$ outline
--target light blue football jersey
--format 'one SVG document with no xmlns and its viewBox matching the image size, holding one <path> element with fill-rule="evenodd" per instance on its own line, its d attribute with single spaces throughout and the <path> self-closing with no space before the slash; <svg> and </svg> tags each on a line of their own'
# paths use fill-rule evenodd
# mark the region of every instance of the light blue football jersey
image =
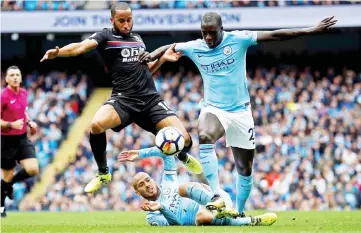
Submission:
<svg viewBox="0 0 361 233">
<path fill-rule="evenodd" d="M 161 226 L 170 225 L 195 225 L 195 218 L 199 208 L 199 204 L 191 199 L 181 197 L 178 193 L 179 186 L 176 169 L 176 164 L 174 156 L 162 156 L 163 160 L 163 170 L 164 168 L 162 179 L 160 186 L 161 193 L 157 201 L 167 210 L 165 217 L 160 211 L 150 212 L 147 213 L 147 222 L 151 225 L 157 225 Z"/>
<path fill-rule="evenodd" d="M 222 42 L 215 48 L 209 48 L 203 39 L 200 39 L 183 43 L 177 43 L 175 49 L 177 52 L 181 52 L 195 63 L 199 70 L 203 79 L 204 85 L 204 98 L 201 103 L 204 106 L 212 106 L 230 112 L 236 112 L 244 110 L 248 108 L 245 104 L 249 102 L 250 98 L 247 85 L 246 68 L 246 54 L 248 47 L 257 43 L 257 31 L 234 31 L 228 32 L 224 31 Z"/>
</svg>

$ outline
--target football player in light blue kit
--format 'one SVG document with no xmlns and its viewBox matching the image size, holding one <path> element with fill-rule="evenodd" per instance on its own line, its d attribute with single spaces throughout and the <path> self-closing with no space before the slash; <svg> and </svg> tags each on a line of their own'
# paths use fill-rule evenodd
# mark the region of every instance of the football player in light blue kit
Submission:
<svg viewBox="0 0 361 233">
<path fill-rule="evenodd" d="M 209 12 L 204 15 L 202 19 L 201 28 L 203 39 L 176 44 L 174 56 L 178 56 L 177 52 L 181 52 L 195 63 L 201 73 L 204 83 L 204 98 L 201 103 L 203 107 L 200 114 L 198 126 L 200 149 L 200 158 L 204 173 L 212 190 L 215 195 L 213 201 L 207 204 L 207 209 L 217 209 L 222 205 L 222 201 L 219 197 L 218 159 L 213 144 L 226 133 L 226 145 L 231 147 L 233 153 L 238 174 L 237 181 L 237 196 L 236 200 L 239 213 L 243 214 L 245 204 L 250 194 L 252 185 L 252 167 L 255 154 L 255 132 L 246 77 L 246 54 L 247 48 L 260 42 L 285 40 L 305 35 L 325 32 L 338 21 L 332 17 L 326 18 L 315 27 L 296 29 L 284 29 L 272 31 L 224 31 L 221 18 L 217 13 Z M 166 45 L 152 52 L 144 59 L 152 61 L 162 55 L 170 45 Z"/>
<path fill-rule="evenodd" d="M 157 226 L 180 225 L 225 225 L 240 226 L 244 225 L 257 226 L 268 226 L 273 224 L 277 219 L 277 215 L 273 213 L 268 213 L 253 217 L 238 217 L 239 213 L 231 208 L 232 202 L 229 196 L 225 191 L 221 190 L 220 193 L 227 202 L 227 208 L 221 210 L 214 214 L 201 207 L 211 201 L 213 195 L 208 185 L 196 183 L 179 184 L 176 171 L 177 166 L 174 156 L 167 156 L 159 153 L 157 148 L 149 148 L 136 151 L 132 151 L 122 152 L 118 157 L 118 162 L 133 162 L 139 159 L 155 156 L 160 156 L 163 160 L 163 170 L 162 180 L 160 186 L 146 173 L 142 172 L 137 173 L 133 179 L 133 186 L 137 194 L 148 200 L 140 207 L 147 212 L 147 221 L 150 225 Z"/>
</svg>

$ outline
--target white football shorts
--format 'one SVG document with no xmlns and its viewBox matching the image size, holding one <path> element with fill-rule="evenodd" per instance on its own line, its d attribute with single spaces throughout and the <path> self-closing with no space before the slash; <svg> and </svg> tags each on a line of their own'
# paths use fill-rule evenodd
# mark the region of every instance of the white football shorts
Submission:
<svg viewBox="0 0 361 233">
<path fill-rule="evenodd" d="M 251 109 L 251 106 L 248 106 L 247 110 L 238 112 L 227 112 L 223 110 L 210 106 L 205 106 L 201 111 L 200 115 L 207 113 L 211 113 L 217 116 L 223 127 L 225 131 L 226 137 L 226 147 L 234 147 L 246 149 L 255 149 L 255 129 L 254 122 Z"/>
</svg>

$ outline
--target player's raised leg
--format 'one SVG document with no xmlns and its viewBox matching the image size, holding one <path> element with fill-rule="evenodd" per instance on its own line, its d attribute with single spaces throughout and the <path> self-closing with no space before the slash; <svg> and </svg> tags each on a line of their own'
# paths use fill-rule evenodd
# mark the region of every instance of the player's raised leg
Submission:
<svg viewBox="0 0 361 233">
<path fill-rule="evenodd" d="M 121 120 L 119 115 L 113 106 L 109 104 L 105 104 L 96 113 L 92 121 L 90 131 L 90 135 L 89 139 L 94 158 L 97 164 L 98 168 L 98 172 L 95 178 L 90 181 L 85 188 L 85 192 L 91 193 L 96 191 L 100 188 L 102 184 L 108 184 L 111 180 L 111 175 L 108 168 L 107 164 L 106 155 L 106 149 L 107 141 L 105 131 L 108 129 L 116 127 L 121 124 Z"/>
<path fill-rule="evenodd" d="M 158 131 L 162 129 L 163 128 L 171 126 L 175 127 L 180 130 L 185 140 L 185 145 L 183 149 L 177 156 L 178 158 L 192 173 L 197 174 L 201 174 L 203 170 L 201 164 L 194 157 L 187 153 L 191 150 L 192 144 L 193 144 L 191 136 L 190 136 L 182 123 L 177 116 L 173 115 L 174 116 L 169 116 L 157 123 L 156 128 Z"/>
<path fill-rule="evenodd" d="M 142 128 L 156 135 L 158 131 L 166 127 L 170 127 L 171 126 L 177 128 L 182 134 L 185 140 L 185 145 L 183 149 L 177 156 L 182 163 L 194 174 L 202 174 L 202 167 L 200 163 L 192 156 L 188 154 L 192 146 L 192 140 L 190 136 L 182 123 L 173 111 L 169 108 L 166 105 L 163 101 L 161 101 L 149 109 L 147 111 L 143 112 L 141 117 L 135 117 L 134 122 Z M 141 158 L 152 156 L 162 157 L 167 155 L 163 154 L 161 150 L 157 149 L 159 148 L 155 146 L 154 147 L 142 149 L 136 152 L 132 151 L 131 153 L 138 153 Z M 123 154 L 127 154 L 127 152 L 123 152 Z"/>
<path fill-rule="evenodd" d="M 225 134 L 225 129 L 216 115 L 207 111 L 202 110 L 202 111 L 199 117 L 198 127 L 199 135 L 200 160 L 203 167 L 204 174 L 210 186 L 212 191 L 215 195 L 216 198 L 219 194 L 220 188 L 219 184 L 218 169 L 218 159 L 215 150 L 215 142 L 221 137 Z M 218 204 L 214 203 L 215 207 Z"/>
<path fill-rule="evenodd" d="M 255 154 L 255 149 L 246 149 L 231 147 L 234 156 L 236 168 L 238 173 L 236 186 L 237 192 L 237 196 L 236 201 L 237 205 L 237 209 L 239 213 L 243 213 L 245 204 L 251 192 L 253 179 L 252 172 L 253 161 Z"/>
</svg>

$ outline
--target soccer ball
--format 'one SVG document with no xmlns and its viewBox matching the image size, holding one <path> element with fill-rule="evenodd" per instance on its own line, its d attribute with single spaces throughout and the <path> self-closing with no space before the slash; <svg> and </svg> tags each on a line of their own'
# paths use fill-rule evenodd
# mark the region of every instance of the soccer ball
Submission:
<svg viewBox="0 0 361 233">
<path fill-rule="evenodd" d="M 155 143 L 157 147 L 161 150 L 163 154 L 170 155 L 174 155 L 180 152 L 184 148 L 185 140 L 182 134 L 177 128 L 170 126 L 171 127 L 166 127 L 160 130 L 157 134 L 155 139 Z"/>
</svg>

